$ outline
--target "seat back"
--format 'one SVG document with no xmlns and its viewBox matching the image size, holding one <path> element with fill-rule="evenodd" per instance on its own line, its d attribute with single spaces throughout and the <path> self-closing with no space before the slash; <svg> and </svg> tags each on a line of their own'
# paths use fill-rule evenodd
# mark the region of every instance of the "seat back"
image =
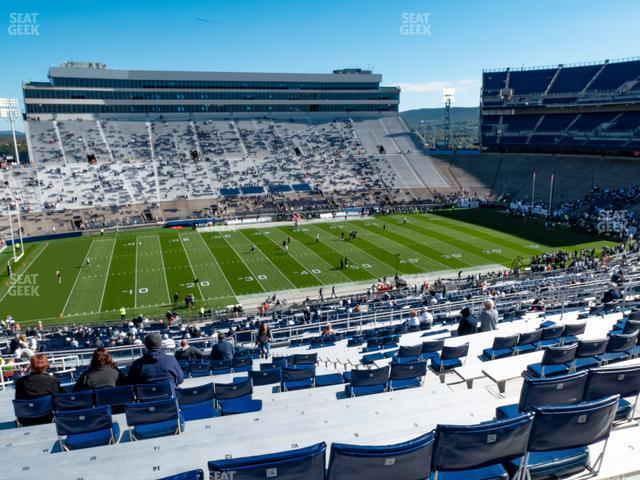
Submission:
<svg viewBox="0 0 640 480">
<path fill-rule="evenodd" d="M 541 340 L 545 340 L 554 339 L 558 338 L 562 336 L 565 328 L 563 325 L 556 325 L 544 328 L 543 327 L 541 334 Z"/>
<path fill-rule="evenodd" d="M 444 346 L 444 340 L 432 340 L 434 341 L 429 341 L 423 342 L 422 346 L 422 350 L 421 352 L 422 354 L 429 353 L 438 352 L 442 350 Z"/>
<path fill-rule="evenodd" d="M 292 359 L 293 365 L 315 365 L 317 362 L 317 353 L 313 353 L 309 354 L 297 354 L 293 355 Z"/>
<path fill-rule="evenodd" d="M 586 322 L 582 322 L 578 323 L 572 323 L 564 325 L 564 330 L 562 334 L 565 337 L 581 335 L 585 333 L 586 327 Z"/>
<path fill-rule="evenodd" d="M 640 320 L 627 320 L 624 325 L 623 332 L 625 334 L 627 334 L 636 332 L 640 331 Z"/>
<path fill-rule="evenodd" d="M 289 381 L 295 381 L 313 378 L 316 376 L 315 368 L 290 368 L 292 367 L 282 369 L 282 381 L 286 382 Z"/>
<path fill-rule="evenodd" d="M 568 404 L 576 403 L 582 401 L 587 381 L 587 372 L 585 371 L 573 374 L 546 378 L 540 378 L 526 377 L 522 387 L 519 403 L 519 412 L 525 412 L 530 411 L 533 407 L 549 405 Z"/>
<path fill-rule="evenodd" d="M 204 480 L 204 471 L 199 469 L 184 472 L 159 479 L 160 480 Z"/>
<path fill-rule="evenodd" d="M 392 363 L 389 378 L 392 380 L 402 380 L 422 377 L 426 375 L 427 367 L 427 362 L 423 360 L 407 363 Z"/>
<path fill-rule="evenodd" d="M 181 388 L 176 389 L 176 394 L 178 402 L 180 406 L 195 404 L 209 401 L 213 403 L 214 393 L 214 383 L 209 383 L 204 385 L 200 385 L 195 387 Z"/>
<path fill-rule="evenodd" d="M 102 406 L 93 408 L 68 411 L 59 411 L 55 413 L 55 422 L 57 434 L 63 436 L 75 434 L 88 433 L 100 430 L 104 430 L 112 428 L 112 423 L 111 410 L 109 406 Z"/>
<path fill-rule="evenodd" d="M 271 362 L 273 367 L 277 367 L 283 368 L 287 366 L 289 362 L 289 361 L 288 357 L 273 357 Z M 268 367 L 271 368 L 273 368 L 272 367 Z"/>
<path fill-rule="evenodd" d="M 13 400 L 14 413 L 19 422 L 22 419 L 35 419 L 45 417 L 52 414 L 53 408 L 53 398 L 49 395 L 45 395 L 37 398 L 20 400 L 18 399 Z"/>
<path fill-rule="evenodd" d="M 199 377 L 206 376 L 210 375 L 211 370 L 211 366 L 209 361 L 205 360 L 197 360 L 199 361 L 190 362 L 189 366 L 189 370 L 190 374 L 194 377 Z"/>
<path fill-rule="evenodd" d="M 136 385 L 136 395 L 139 402 L 143 402 L 166 399 L 174 397 L 174 388 L 172 382 L 161 382 L 163 383 L 145 384 L 140 384 Z"/>
<path fill-rule="evenodd" d="M 519 337 L 518 346 L 527 345 L 537 342 L 541 339 L 542 331 L 543 330 L 539 329 L 531 332 L 520 333 Z"/>
<path fill-rule="evenodd" d="M 97 406 L 109 405 L 114 413 L 117 411 L 123 411 L 125 404 L 135 402 L 134 385 L 125 385 L 127 386 L 122 386 L 98 389 L 94 390 L 95 397 Z"/>
<path fill-rule="evenodd" d="M 231 360 L 212 360 L 210 363 L 210 369 L 214 375 L 217 374 L 228 373 L 231 369 Z"/>
<path fill-rule="evenodd" d="M 125 405 L 126 420 L 129 427 L 141 426 L 174 420 L 179 424 L 179 415 L 177 402 L 175 398 L 165 399 L 141 403 L 130 403 Z"/>
<path fill-rule="evenodd" d="M 236 371 L 246 371 L 251 369 L 253 362 L 253 360 L 249 357 L 242 357 L 238 358 L 234 358 L 232 361 L 232 368 Z"/>
<path fill-rule="evenodd" d="M 269 369 L 257 371 L 249 371 L 248 375 L 251 380 L 253 385 L 255 386 L 259 385 L 278 384 L 282 381 L 282 371 L 279 367 Z"/>
<path fill-rule="evenodd" d="M 519 339 L 519 335 L 518 334 L 514 335 L 501 337 L 494 337 L 492 348 L 495 350 L 502 349 L 511 348 L 515 347 L 518 343 Z"/>
<path fill-rule="evenodd" d="M 357 369 L 351 370 L 351 385 L 354 387 L 359 387 L 386 384 L 389 379 L 389 365 L 375 369 L 367 369 L 369 370 Z"/>
<path fill-rule="evenodd" d="M 578 346 L 576 343 L 568 346 L 552 346 L 546 347 L 544 353 L 542 361 L 542 365 L 555 365 L 568 363 L 572 362 L 575 358 Z"/>
<path fill-rule="evenodd" d="M 584 394 L 584 400 L 587 401 L 593 400 L 607 396 L 618 394 L 622 397 L 637 395 L 640 391 L 640 365 L 617 367 L 603 367 L 590 370 Z"/>
<path fill-rule="evenodd" d="M 578 349 L 576 353 L 576 357 L 589 357 L 605 353 L 608 343 L 608 339 L 601 339 L 597 340 L 580 340 L 578 343 Z"/>
<path fill-rule="evenodd" d="M 251 380 L 248 378 L 239 382 L 226 384 L 216 383 L 214 386 L 215 399 L 219 401 L 222 400 L 227 400 L 251 395 L 253 391 L 252 388 Z"/>
<path fill-rule="evenodd" d="M 384 480 L 391 478 L 406 480 L 426 479 L 430 477 L 430 470 L 435 438 L 433 431 L 412 440 L 392 445 L 372 446 L 351 445 L 336 443 L 332 443 L 327 476 L 327 480 L 355 479 Z"/>
<path fill-rule="evenodd" d="M 628 334 L 616 334 L 610 335 L 606 351 L 611 353 L 620 352 L 624 352 L 629 350 L 634 347 L 637 341 L 639 331 L 636 332 Z"/>
<path fill-rule="evenodd" d="M 528 450 L 532 452 L 540 452 L 582 447 L 607 439 L 611 430 L 618 405 L 619 396 L 616 395 L 593 401 L 583 402 L 573 405 L 559 405 L 534 408 L 535 416 L 534 423 L 529 442 Z"/>
<path fill-rule="evenodd" d="M 54 402 L 56 410 L 60 411 L 63 410 L 79 410 L 92 408 L 94 404 L 94 398 L 93 391 L 89 390 L 84 391 L 68 393 L 63 393 L 54 395 Z"/>
<path fill-rule="evenodd" d="M 467 356 L 469 348 L 469 342 L 461 345 L 455 346 L 444 346 L 442 350 L 441 359 L 446 360 L 455 359 L 465 357 Z"/>
<path fill-rule="evenodd" d="M 233 476 L 246 480 L 276 478 L 280 480 L 325 480 L 325 460 L 326 444 L 323 442 L 304 448 L 271 454 L 233 459 L 209 461 L 208 466 L 211 478 L 225 478 L 221 473 L 226 473 L 229 478 Z"/>
<path fill-rule="evenodd" d="M 422 353 L 422 344 L 417 345 L 409 346 L 400 346 L 398 352 L 398 357 L 404 358 L 407 357 L 416 357 Z"/>
<path fill-rule="evenodd" d="M 437 438 L 434 451 L 433 468 L 437 471 L 458 471 L 475 469 L 504 462 L 525 456 L 533 423 L 533 413 L 527 413 L 510 419 L 500 420 L 465 426 L 451 425 L 438 425 L 436 431 Z"/>
</svg>

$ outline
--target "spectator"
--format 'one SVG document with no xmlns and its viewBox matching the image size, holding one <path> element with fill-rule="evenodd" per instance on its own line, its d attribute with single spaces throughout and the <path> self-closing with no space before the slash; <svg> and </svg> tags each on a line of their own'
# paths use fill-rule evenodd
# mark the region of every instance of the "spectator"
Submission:
<svg viewBox="0 0 640 480">
<path fill-rule="evenodd" d="M 422 307 L 421 312 L 419 316 L 419 321 L 421 325 L 426 325 L 426 328 L 431 328 L 431 327 L 433 323 L 433 316 L 427 307 Z"/>
<path fill-rule="evenodd" d="M 486 299 L 483 303 L 483 311 L 479 314 L 480 327 L 480 331 L 483 332 L 497 330 L 498 317 L 498 313 L 494 306 L 494 302 L 490 299 Z"/>
<path fill-rule="evenodd" d="M 609 285 L 609 290 L 606 291 L 602 298 L 603 303 L 611 303 L 618 300 L 622 299 L 622 295 L 618 287 L 614 282 Z"/>
<path fill-rule="evenodd" d="M 415 329 L 419 328 L 420 322 L 417 311 L 413 310 L 411 313 L 411 317 L 405 321 L 405 325 L 409 328 L 411 329 Z"/>
<path fill-rule="evenodd" d="M 331 323 L 327 323 L 324 327 L 321 334 L 323 336 L 327 336 L 334 335 L 336 334 L 336 330 L 333 328 Z"/>
<path fill-rule="evenodd" d="M 175 350 L 176 348 L 176 344 L 173 338 L 169 337 L 169 335 L 165 333 L 162 337 L 162 339 L 161 346 L 163 350 L 168 351 L 170 352 Z"/>
<path fill-rule="evenodd" d="M 465 307 L 460 313 L 462 317 L 459 323 L 458 330 L 458 336 L 462 336 L 472 334 L 477 332 L 477 320 L 468 307 Z"/>
<path fill-rule="evenodd" d="M 256 344 L 260 351 L 260 358 L 269 358 L 270 352 L 270 344 L 273 340 L 271 334 L 270 329 L 267 322 L 262 322 L 259 327 L 257 336 L 256 340 Z"/>
<path fill-rule="evenodd" d="M 180 347 L 175 353 L 175 357 L 178 361 L 183 360 L 193 361 L 201 359 L 205 357 L 204 353 L 198 349 L 189 345 L 188 339 L 182 339 L 180 343 Z"/>
<path fill-rule="evenodd" d="M 232 360 L 235 352 L 234 345 L 228 340 L 223 332 L 219 332 L 217 336 L 219 341 L 212 347 L 210 359 L 213 361 L 226 360 Z"/>
<path fill-rule="evenodd" d="M 74 391 L 77 391 L 118 386 L 126 384 L 126 377 L 117 367 L 113 360 L 111 355 L 107 349 L 102 347 L 96 349 L 93 353 L 89 369 L 80 376 L 74 387 Z"/>
<path fill-rule="evenodd" d="M 46 373 L 49 367 L 48 357 L 44 354 L 35 354 L 30 360 L 29 374 L 17 380 L 15 388 L 15 399 L 31 399 L 46 395 L 52 395 L 64 391 L 60 385 L 59 380 L 50 374 Z"/>
<path fill-rule="evenodd" d="M 147 351 L 142 357 L 134 361 L 129 370 L 127 381 L 130 384 L 140 384 L 157 383 L 169 381 L 176 385 L 180 385 L 184 380 L 184 375 L 176 359 L 172 356 L 167 355 L 161 350 L 162 343 L 162 339 L 159 333 L 154 332 L 146 335 L 144 339 L 144 343 Z"/>
</svg>

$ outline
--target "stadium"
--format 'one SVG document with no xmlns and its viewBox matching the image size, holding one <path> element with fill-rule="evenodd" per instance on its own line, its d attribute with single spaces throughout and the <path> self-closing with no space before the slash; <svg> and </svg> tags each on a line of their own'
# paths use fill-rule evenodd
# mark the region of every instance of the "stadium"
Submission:
<svg viewBox="0 0 640 480">
<path fill-rule="evenodd" d="M 429 139 L 429 120 L 411 121 L 404 103 L 415 87 L 373 67 L 330 67 L 260 70 L 243 58 L 237 71 L 218 71 L 169 59 L 156 65 L 120 50 L 122 69 L 99 62 L 59 61 L 55 67 L 23 65 L 19 98 L 0 98 L 0 114 L 11 126 L 7 150 L 0 150 L 0 439 L 2 479 L 313 480 L 539 479 L 640 478 L 640 411 L 640 242 L 636 241 L 640 206 L 640 60 L 636 57 L 552 65 L 476 69 L 460 90 L 435 82 L 445 105 Z M 468 143 L 452 123 L 454 99 L 467 84 L 479 95 L 476 139 Z M 399 13 L 402 34 L 431 36 L 430 14 Z M 12 14 L 9 32 L 38 32 L 37 26 L 19 29 L 14 24 L 27 17 Z M 198 26 L 225 26 L 199 16 Z M 92 40 L 93 52 L 106 52 Z"/>
</svg>

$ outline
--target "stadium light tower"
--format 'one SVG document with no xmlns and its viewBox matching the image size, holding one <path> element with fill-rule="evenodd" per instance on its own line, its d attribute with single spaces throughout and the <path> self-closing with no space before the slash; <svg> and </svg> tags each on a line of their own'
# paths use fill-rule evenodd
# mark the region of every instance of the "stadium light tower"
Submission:
<svg viewBox="0 0 640 480">
<path fill-rule="evenodd" d="M 443 101 L 445 104 L 445 124 L 444 141 L 448 149 L 450 142 L 450 108 L 455 99 L 455 88 L 443 88 Z"/>
<path fill-rule="evenodd" d="M 8 118 L 10 123 L 13 138 L 15 157 L 15 161 L 18 162 L 20 161 L 17 142 L 16 138 L 15 127 L 15 121 L 19 114 L 18 104 L 18 100 L 14 98 L 0 98 L 0 118 Z"/>
</svg>

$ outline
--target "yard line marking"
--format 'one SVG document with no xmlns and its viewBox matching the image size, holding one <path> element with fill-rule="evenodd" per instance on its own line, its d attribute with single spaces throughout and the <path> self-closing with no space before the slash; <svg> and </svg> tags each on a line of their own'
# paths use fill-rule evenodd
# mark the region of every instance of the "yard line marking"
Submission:
<svg viewBox="0 0 640 480">
<path fill-rule="evenodd" d="M 180 239 L 181 244 L 183 248 L 184 253 L 187 258 L 194 280 L 196 279 L 196 274 L 185 246 L 183 240 L 182 235 L 178 234 L 178 236 Z M 200 294 L 200 299 L 201 299 L 205 298 L 200 288 L 199 282 L 194 282 Z"/>
<path fill-rule="evenodd" d="M 88 248 L 77 275 L 68 296 L 62 310 L 62 314 L 64 315 L 64 313 L 72 296 L 73 292 L 80 277 L 94 242 L 93 239 Z"/>
<path fill-rule="evenodd" d="M 248 265 L 240 255 L 240 254 L 230 243 L 222 234 L 223 241 L 233 250 L 244 265 L 251 274 L 256 281 L 260 287 L 265 292 L 267 291 L 262 284 L 258 278 L 258 277 Z"/>
<path fill-rule="evenodd" d="M 19 274 L 15 281 L 13 283 L 5 292 L 0 299 L 0 303 L 4 299 L 11 289 L 15 286 L 41 254 L 46 248 L 50 242 L 46 242 L 43 247 L 34 258 L 27 266 L 23 272 Z"/>
<path fill-rule="evenodd" d="M 168 302 L 170 303 L 171 301 L 171 297 L 169 292 L 167 276 L 166 275 L 166 271 L 164 267 L 165 266 L 163 257 L 162 248 L 159 236 L 156 235 L 155 237 L 158 243 L 158 245 L 160 253 L 160 257 L 162 265 L 163 275 L 165 283 Z"/>
<path fill-rule="evenodd" d="M 105 279 L 102 290 L 100 303 L 99 308 L 99 312 L 102 312 L 102 307 L 106 288 L 108 281 L 111 263 L 113 256 L 114 250 L 115 252 L 116 239 L 113 239 L 113 245 L 112 250 L 110 255 L 106 272 Z"/>
<path fill-rule="evenodd" d="M 137 308 L 137 288 L 138 290 L 137 281 L 137 268 L 138 260 L 137 262 L 138 248 L 138 244 L 139 242 L 137 237 L 135 237 L 135 257 L 134 278 L 134 308 Z"/>
</svg>

